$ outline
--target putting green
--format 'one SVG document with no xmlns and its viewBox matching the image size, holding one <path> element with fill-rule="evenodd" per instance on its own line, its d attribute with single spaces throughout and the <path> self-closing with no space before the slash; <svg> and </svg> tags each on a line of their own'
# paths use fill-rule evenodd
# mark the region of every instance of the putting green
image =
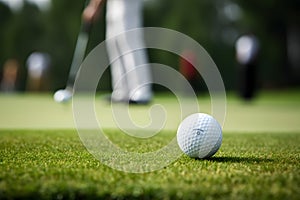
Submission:
<svg viewBox="0 0 300 200">
<path fill-rule="evenodd" d="M 53 101 L 51 94 L 28 94 L 0 95 L 0 199 L 175 199 L 299 199 L 300 168 L 299 164 L 300 156 L 300 128 L 299 124 L 300 114 L 300 96 L 299 91 L 263 92 L 255 101 L 246 103 L 242 101 L 232 94 L 228 94 L 227 111 L 222 146 L 215 156 L 207 160 L 193 159 L 183 155 L 169 165 L 160 170 L 148 173 L 136 174 L 119 171 L 112 169 L 95 159 L 85 148 L 79 138 L 74 125 L 71 104 L 58 104 Z M 166 145 L 176 134 L 176 128 L 180 122 L 178 104 L 174 97 L 164 94 L 157 94 L 151 106 L 129 106 L 130 117 L 141 126 L 149 124 L 149 108 L 153 105 L 162 104 L 166 112 L 168 121 L 164 130 L 159 134 L 149 140 L 131 137 L 122 133 L 114 124 L 110 105 L 104 99 L 100 93 L 95 100 L 95 113 L 105 131 L 106 136 L 116 145 L 125 150 L 143 153 L 156 150 Z M 198 98 L 201 111 L 210 112 L 210 99 L 206 94 Z"/>
<path fill-rule="evenodd" d="M 246 102 L 242 101 L 232 94 L 227 94 L 227 109 L 223 131 L 238 132 L 300 132 L 299 122 L 300 116 L 300 93 L 297 89 L 291 91 L 277 91 L 261 93 L 253 102 Z M 16 94 L 10 95 L 0 94 L 0 129 L 75 129 L 72 110 L 72 103 L 63 104 L 59 104 L 53 101 L 52 94 Z M 130 106 L 129 111 L 132 120 L 141 126 L 145 126 L 150 123 L 149 110 L 153 105 L 160 105 L 165 109 L 167 120 L 165 127 L 166 130 L 176 130 L 180 121 L 180 114 L 179 105 L 175 97 L 162 94 L 156 94 L 155 98 L 151 105 L 147 106 Z M 98 94 L 95 100 L 95 112 L 103 128 L 117 128 L 113 117 L 111 106 L 105 100 L 102 94 Z M 209 96 L 205 95 L 203 96 L 199 95 L 199 103 L 201 111 L 209 113 L 211 109 Z"/>
<path fill-rule="evenodd" d="M 299 188 L 300 178 L 299 158 L 300 152 L 300 133 L 278 133 L 264 134 L 260 132 L 254 133 L 224 133 L 224 138 L 221 148 L 214 157 L 206 160 L 199 160 L 190 158 L 184 155 L 169 165 L 160 170 L 149 173 L 139 174 L 134 174 L 113 170 L 95 159 L 84 147 L 80 141 L 75 130 L 45 130 L 41 131 L 35 130 L 0 130 L 0 199 L 217 199 L 299 199 L 300 192 Z M 123 136 L 119 138 L 120 132 L 108 129 L 107 134 L 114 143 L 124 149 L 141 151 L 155 149 L 166 143 L 169 138 L 173 136 L 173 132 L 165 132 L 156 139 L 149 142 L 139 142 L 133 139 L 125 140 Z"/>
</svg>

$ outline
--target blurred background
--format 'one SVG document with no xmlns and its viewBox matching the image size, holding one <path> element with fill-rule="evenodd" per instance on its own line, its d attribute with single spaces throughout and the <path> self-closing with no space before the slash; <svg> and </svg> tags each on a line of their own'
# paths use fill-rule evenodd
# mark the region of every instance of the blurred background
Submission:
<svg viewBox="0 0 300 200">
<path fill-rule="evenodd" d="M 144 0 L 144 26 L 151 26 L 169 28 L 179 31 L 191 37 L 204 47 L 214 60 L 221 73 L 227 90 L 238 90 L 241 84 L 240 78 L 245 71 L 241 72 L 241 65 L 246 65 L 237 60 L 236 51 L 236 44 L 239 38 L 244 35 L 250 35 L 255 36 L 258 49 L 254 60 L 251 64 L 255 70 L 251 84 L 260 89 L 277 89 L 299 87 L 300 83 L 300 0 L 275 1 L 271 0 L 254 0 L 250 1 L 240 0 Z M 65 87 L 78 33 L 80 28 L 81 14 L 85 4 L 83 0 L 0 0 L 0 80 L 2 92 L 48 91 L 52 92 Z M 189 70 L 183 70 L 189 65 L 171 53 L 154 50 L 149 50 L 150 61 L 169 65 L 185 73 Z M 88 52 L 105 39 L 105 12 L 98 22 L 93 26 L 88 47 Z M 110 90 L 110 75 L 108 71 L 102 79 L 103 83 L 100 90 Z M 195 84 L 194 88 L 200 91 L 205 87 Z"/>
</svg>

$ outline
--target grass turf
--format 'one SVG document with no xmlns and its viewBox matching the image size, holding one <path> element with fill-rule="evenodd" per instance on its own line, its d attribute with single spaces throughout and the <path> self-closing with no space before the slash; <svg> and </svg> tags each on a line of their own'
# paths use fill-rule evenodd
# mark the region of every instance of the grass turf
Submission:
<svg viewBox="0 0 300 200">
<path fill-rule="evenodd" d="M 255 101 L 247 103 L 241 101 L 233 95 L 229 94 L 227 100 L 227 114 L 224 129 L 224 139 L 221 149 L 213 158 L 205 160 L 195 160 L 184 155 L 167 167 L 159 171 L 142 174 L 132 174 L 116 171 L 102 164 L 87 152 L 74 129 L 71 104 L 63 105 L 54 103 L 51 94 L 28 94 L 0 95 L 0 199 L 127 199 L 141 198 L 146 199 L 216 199 L 300 199 L 300 172 L 299 168 L 300 142 L 300 93 L 298 89 L 293 91 L 267 92 L 261 93 Z M 111 113 L 110 107 L 100 97 L 96 97 L 96 110 L 98 115 L 103 117 L 105 128 L 110 139 L 124 149 L 130 150 L 146 151 L 158 148 L 166 144 L 175 134 L 177 124 L 179 120 L 175 118 L 178 114 L 174 108 L 179 107 L 175 99 L 162 95 L 157 95 L 153 103 L 165 104 L 171 118 L 170 130 L 166 130 L 149 143 L 126 137 L 119 137 L 119 131 L 110 127 L 111 123 L 108 117 Z M 132 107 L 133 119 L 138 119 L 149 109 L 146 107 Z M 209 112 L 209 97 L 201 95 L 199 99 L 201 108 Z"/>
<path fill-rule="evenodd" d="M 219 152 L 211 159 L 203 160 L 192 159 L 184 155 L 169 166 L 161 170 L 143 174 L 133 174 L 116 171 L 102 164 L 86 151 L 79 138 L 76 131 L 70 130 L 0 130 L 0 199 L 95 199 L 99 198 L 110 199 L 133 199 L 137 198 L 150 199 L 154 198 L 159 199 L 212 199 L 216 198 L 221 199 L 300 199 L 300 168 L 299 164 L 300 158 L 300 133 L 235 133 L 225 132 L 222 146 Z M 174 132 L 170 131 L 158 136 L 163 139 L 150 143 L 142 143 L 147 149 L 156 148 L 158 144 L 174 136 Z M 107 135 L 122 147 L 124 143 L 123 138 L 118 136 L 119 131 L 109 130 Z M 126 145 L 134 145 L 135 141 L 127 140 Z"/>
</svg>

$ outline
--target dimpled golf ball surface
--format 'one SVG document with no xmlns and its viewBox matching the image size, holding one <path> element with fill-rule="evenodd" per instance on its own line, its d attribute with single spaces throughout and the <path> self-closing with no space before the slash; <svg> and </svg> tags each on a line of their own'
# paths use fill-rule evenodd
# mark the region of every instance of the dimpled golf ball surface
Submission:
<svg viewBox="0 0 300 200">
<path fill-rule="evenodd" d="M 207 114 L 201 113 L 196 113 L 189 116 L 182 121 L 178 128 L 177 133 L 177 138 L 178 144 L 181 150 L 186 154 L 191 157 L 196 158 L 207 158 L 213 156 L 217 152 L 221 145 L 222 141 L 222 131 L 221 127 L 217 121 L 211 116 Z"/>
</svg>

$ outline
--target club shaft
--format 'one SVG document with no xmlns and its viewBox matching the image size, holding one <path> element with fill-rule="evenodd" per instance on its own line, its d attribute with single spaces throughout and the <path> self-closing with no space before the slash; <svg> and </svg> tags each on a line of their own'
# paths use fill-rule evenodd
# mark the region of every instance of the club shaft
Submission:
<svg viewBox="0 0 300 200">
<path fill-rule="evenodd" d="M 89 38 L 89 34 L 91 29 L 91 23 L 86 22 L 83 20 L 82 20 L 79 34 L 77 38 L 77 40 L 70 69 L 67 82 L 66 89 L 72 89 L 76 78 L 76 75 L 85 56 L 86 51 Z M 87 0 L 85 4 L 85 8 L 88 5 L 89 1 L 90 0 Z"/>
</svg>

